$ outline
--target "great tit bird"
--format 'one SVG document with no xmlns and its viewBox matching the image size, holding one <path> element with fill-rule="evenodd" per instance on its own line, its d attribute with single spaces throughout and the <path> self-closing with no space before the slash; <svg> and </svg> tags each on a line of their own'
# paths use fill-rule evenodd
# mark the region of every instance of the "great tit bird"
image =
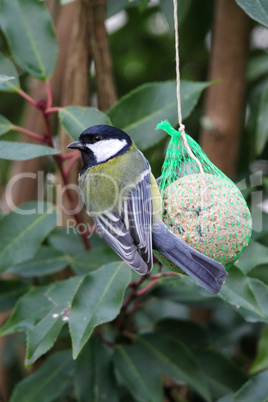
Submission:
<svg viewBox="0 0 268 402">
<path fill-rule="evenodd" d="M 227 276 L 225 268 L 219 263 L 202 254 L 188 245 L 169 231 L 162 221 L 162 198 L 148 162 L 128 135 L 120 129 L 106 125 L 95 125 L 83 131 L 78 140 L 68 145 L 68 148 L 77 149 L 81 152 L 83 163 L 82 169 L 79 175 L 79 189 L 88 213 L 93 219 L 99 231 L 111 248 L 132 268 L 138 273 L 142 275 L 149 273 L 153 265 L 153 249 L 158 251 L 190 276 L 211 293 L 218 293 Z"/>
</svg>

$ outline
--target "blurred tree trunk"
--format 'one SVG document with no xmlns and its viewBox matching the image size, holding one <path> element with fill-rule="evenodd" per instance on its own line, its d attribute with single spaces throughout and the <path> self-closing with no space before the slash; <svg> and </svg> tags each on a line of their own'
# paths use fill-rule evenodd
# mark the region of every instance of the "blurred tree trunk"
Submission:
<svg viewBox="0 0 268 402">
<path fill-rule="evenodd" d="M 97 86 L 98 109 L 105 111 L 108 109 L 116 102 L 116 96 L 113 77 L 111 60 L 108 43 L 108 39 L 105 24 L 105 1 L 101 0 L 97 2 L 94 0 L 80 0 L 78 3 L 78 10 L 77 17 L 74 23 L 73 35 L 70 46 L 68 59 L 70 60 L 66 73 L 63 95 L 61 105 L 75 105 L 84 106 L 88 104 L 90 83 L 89 80 L 90 66 L 93 60 L 95 67 Z M 64 154 L 70 152 L 65 148 L 70 141 L 70 138 L 63 128 L 60 133 L 60 138 L 61 152 Z M 77 178 L 80 168 L 80 160 L 72 168 L 69 177 L 69 183 L 77 184 Z M 70 208 L 69 201 L 65 195 L 63 201 L 64 210 Z M 65 225 L 70 216 L 64 213 L 62 216 L 62 223 Z M 73 192 L 76 206 L 78 203 L 78 192 Z M 83 219 L 88 222 L 92 223 L 86 214 Z"/>
<path fill-rule="evenodd" d="M 82 0 L 86 5 L 89 15 L 89 39 L 95 65 L 97 86 L 98 108 L 103 111 L 107 110 L 116 102 L 116 94 L 112 70 L 112 64 L 109 50 L 108 39 L 105 26 L 105 0 L 100 0 L 96 2 L 96 0 Z"/>
<path fill-rule="evenodd" d="M 238 153 L 240 141 L 240 133 L 244 116 L 244 109 L 245 75 L 249 45 L 250 19 L 236 3 L 234 0 L 217 0 L 216 3 L 213 32 L 212 35 L 212 47 L 209 76 L 209 80 L 222 79 L 221 83 L 210 87 L 207 91 L 205 114 L 209 126 L 203 128 L 201 136 L 201 146 L 212 162 L 228 176 L 233 179 L 235 178 Z"/>
</svg>

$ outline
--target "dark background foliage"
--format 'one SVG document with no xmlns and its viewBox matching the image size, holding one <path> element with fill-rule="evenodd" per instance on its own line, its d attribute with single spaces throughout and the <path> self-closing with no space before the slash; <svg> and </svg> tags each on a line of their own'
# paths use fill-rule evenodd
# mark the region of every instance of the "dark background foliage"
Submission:
<svg viewBox="0 0 268 402">
<path fill-rule="evenodd" d="M 229 269 L 229 276 L 219 295 L 213 297 L 186 276 L 172 276 L 165 266 L 160 274 L 157 263 L 150 277 L 140 278 L 116 256 L 95 232 L 89 236 L 88 219 L 81 213 L 72 216 L 71 211 L 77 200 L 75 192 L 65 193 L 62 200 L 55 197 L 61 184 L 76 183 L 80 164 L 76 154 L 67 154 L 66 144 L 79 135 L 83 128 L 98 123 L 113 124 L 127 131 L 150 161 L 155 177 L 160 175 L 168 139 L 163 132 L 155 131 L 156 124 L 167 117 L 175 127 L 177 122 L 173 17 L 172 0 L 147 1 L 107 0 L 107 3 L 77 0 L 65 5 L 55 0 L 40 2 L 36 0 L 0 0 L 0 75 L 3 80 L 0 84 L 0 185 L 1 205 L 0 228 L 0 322 L 0 401 L 179 401 L 263 402 L 268 400 L 268 222 L 267 218 L 268 92 L 267 78 L 268 68 L 268 5 L 266 1 L 252 2 L 245 0 L 178 1 L 179 14 L 181 87 L 183 117 L 187 132 L 201 144 L 211 159 L 238 183 L 250 206 L 254 223 L 251 243 L 234 266 Z M 23 210 L 36 209 L 32 215 L 20 214 L 12 210 L 8 194 L 10 183 L 17 173 L 36 175 L 46 183 L 43 195 L 38 189 L 36 176 L 20 179 L 12 189 L 12 202 Z M 70 218 L 80 230 L 67 229 Z M 227 43 L 222 40 L 229 32 L 235 38 Z M 108 42 L 104 23 L 105 8 L 108 24 Z M 62 201 L 67 210 L 63 215 L 59 208 Z M 243 54 L 237 54 L 237 47 L 246 49 Z M 2 75 L 16 77 L 5 82 Z M 237 98 L 234 114 L 232 103 Z M 216 96 L 217 102 L 211 102 L 211 97 Z"/>
</svg>

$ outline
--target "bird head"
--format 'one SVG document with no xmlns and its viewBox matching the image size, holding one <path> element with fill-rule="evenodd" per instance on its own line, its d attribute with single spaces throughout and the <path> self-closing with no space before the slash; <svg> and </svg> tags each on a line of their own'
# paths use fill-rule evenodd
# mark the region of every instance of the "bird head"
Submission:
<svg viewBox="0 0 268 402">
<path fill-rule="evenodd" d="M 82 170 L 84 170 L 91 166 L 106 162 L 110 159 L 123 154 L 131 147 L 132 141 L 126 133 L 118 128 L 106 125 L 95 125 L 84 130 L 79 137 L 79 140 L 69 144 L 67 147 L 73 149 L 78 149 L 81 153 L 84 165 Z"/>
</svg>

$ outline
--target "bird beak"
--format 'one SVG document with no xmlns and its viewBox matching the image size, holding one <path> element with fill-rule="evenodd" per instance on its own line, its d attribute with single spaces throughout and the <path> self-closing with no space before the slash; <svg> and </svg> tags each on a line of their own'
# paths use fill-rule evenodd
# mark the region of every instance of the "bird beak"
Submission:
<svg viewBox="0 0 268 402">
<path fill-rule="evenodd" d="M 67 144 L 67 148 L 76 149 L 82 149 L 84 148 L 83 144 L 79 141 L 74 141 L 76 142 L 73 142 L 68 145 Z"/>
</svg>

